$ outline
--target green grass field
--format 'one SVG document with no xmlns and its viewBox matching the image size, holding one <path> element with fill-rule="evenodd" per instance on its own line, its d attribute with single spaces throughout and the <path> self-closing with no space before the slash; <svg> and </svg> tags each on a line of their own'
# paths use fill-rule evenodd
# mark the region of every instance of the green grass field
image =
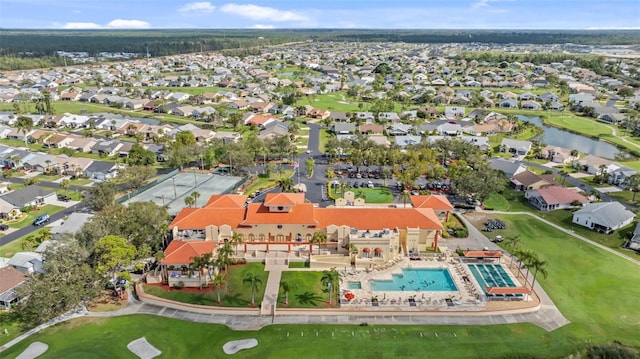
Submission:
<svg viewBox="0 0 640 359">
<path fill-rule="evenodd" d="M 41 207 L 40 210 L 28 212 L 26 216 L 22 220 L 15 222 L 8 222 L 7 224 L 12 228 L 22 228 L 31 224 L 37 216 L 47 213 L 47 214 L 51 215 L 60 211 L 66 207 L 57 206 L 48 204 Z"/>
<path fill-rule="evenodd" d="M 260 276 L 262 281 L 258 286 L 255 292 L 255 302 L 259 305 L 263 298 L 268 275 L 264 270 L 264 265 L 261 263 L 251 263 L 244 265 L 235 265 L 230 267 L 226 278 L 226 283 L 221 291 L 221 306 L 228 307 L 248 307 L 251 302 L 251 287 L 242 283 L 247 273 L 252 272 Z M 217 289 L 209 289 L 202 293 L 192 292 L 176 289 L 165 290 L 157 286 L 145 285 L 144 287 L 145 293 L 167 299 L 191 304 L 217 306 Z"/>
<path fill-rule="evenodd" d="M 365 199 L 365 203 L 389 203 L 393 202 L 393 196 L 390 191 L 387 187 L 380 187 L 376 188 L 349 188 L 345 190 L 349 191 L 353 191 L 357 199 L 360 196 Z M 340 192 L 336 193 L 336 189 L 331 189 L 329 195 L 332 199 L 344 198 L 344 194 Z"/>
<path fill-rule="evenodd" d="M 286 271 L 282 273 L 281 282 L 285 281 L 296 288 L 291 288 L 289 295 L 289 306 L 284 306 L 285 296 L 284 290 L 280 289 L 278 299 L 278 305 L 291 308 L 323 308 L 338 307 L 339 305 L 336 301 L 337 297 L 334 292 L 331 307 L 328 303 L 328 288 L 323 285 L 321 281 L 322 275 L 322 271 Z"/>
</svg>

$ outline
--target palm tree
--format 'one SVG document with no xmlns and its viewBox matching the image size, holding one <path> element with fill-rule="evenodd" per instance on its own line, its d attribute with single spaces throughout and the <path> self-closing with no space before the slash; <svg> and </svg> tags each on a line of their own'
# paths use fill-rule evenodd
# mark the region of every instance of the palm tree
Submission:
<svg viewBox="0 0 640 359">
<path fill-rule="evenodd" d="M 193 197 L 189 196 L 188 196 L 184 198 L 184 202 L 188 207 L 192 207 L 195 203 L 195 199 Z"/>
<path fill-rule="evenodd" d="M 262 281 L 261 277 L 256 274 L 252 272 L 250 272 L 246 274 L 245 278 L 243 278 L 243 283 L 246 284 L 250 284 L 252 292 L 251 293 L 251 306 L 255 305 L 255 291 L 258 285 L 262 283 Z"/>
<path fill-rule="evenodd" d="M 510 236 L 506 238 L 507 245 L 511 245 L 511 252 L 514 257 L 516 253 L 517 246 L 520 242 L 519 235 L 515 234 L 517 235 Z M 511 268 L 513 263 L 513 258 L 510 265 L 510 269 Z"/>
<path fill-rule="evenodd" d="M 226 282 L 225 277 L 225 276 L 221 274 L 217 274 L 212 280 L 212 285 L 216 288 L 217 292 L 217 305 L 221 304 L 220 293 L 222 288 Z"/>
<path fill-rule="evenodd" d="M 354 265 L 355 263 L 356 255 L 358 254 L 358 250 L 357 246 L 353 243 L 349 243 L 348 247 L 351 258 L 351 264 Z"/>
<path fill-rule="evenodd" d="M 202 276 L 204 269 L 208 267 L 209 263 L 206 263 L 204 258 L 203 257 L 199 257 L 195 256 L 197 257 L 192 257 L 192 262 L 190 265 L 190 269 L 197 271 L 199 280 L 199 286 L 201 290 L 202 288 Z"/>
<path fill-rule="evenodd" d="M 568 177 L 568 172 L 564 170 L 561 170 L 557 173 L 561 176 L 562 180 L 562 184 L 564 185 L 566 180 L 567 175 Z"/>
<path fill-rule="evenodd" d="M 403 201 L 404 208 L 406 208 L 407 201 L 409 200 L 411 195 L 409 191 L 406 189 L 405 189 L 401 192 L 400 196 Z"/>
<path fill-rule="evenodd" d="M 534 271 L 534 275 L 531 287 L 532 291 L 533 290 L 536 280 L 537 274 L 540 273 L 545 278 L 547 278 L 548 274 L 546 267 L 547 267 L 548 263 L 548 262 L 539 258 L 535 258 L 535 259 L 531 264 L 531 266 Z"/>
<path fill-rule="evenodd" d="M 623 184 L 622 182 L 623 187 L 627 188 L 633 193 L 632 202 L 635 202 L 635 198 L 637 193 L 640 192 L 640 174 L 635 174 L 633 175 L 628 177 L 624 179 Z"/>
<path fill-rule="evenodd" d="M 287 281 L 281 281 L 280 284 L 280 286 L 283 292 L 284 292 L 285 298 L 284 304 L 287 305 L 288 305 L 288 298 L 289 292 L 291 289 L 295 289 L 297 288 L 297 284 L 293 282 L 291 283 L 290 283 Z"/>
<path fill-rule="evenodd" d="M 194 202 L 194 206 L 197 207 L 197 199 L 202 195 L 199 192 L 195 191 L 191 193 L 191 197 L 193 198 Z"/>
<path fill-rule="evenodd" d="M 233 255 L 233 249 L 230 244 L 231 243 L 225 242 L 224 245 L 220 246 L 218 252 L 218 257 L 216 261 L 217 266 L 222 270 L 226 270 L 228 266 L 230 263 L 230 257 L 232 253 Z"/>
<path fill-rule="evenodd" d="M 24 137 L 25 145 L 28 149 L 28 140 L 27 133 L 30 132 L 34 125 L 33 120 L 31 117 L 23 116 L 19 116 L 16 121 L 15 125 L 18 131 L 18 133 L 23 133 Z"/>
<path fill-rule="evenodd" d="M 329 295 L 329 305 L 333 304 L 332 303 L 332 296 L 335 285 L 339 278 L 339 274 L 335 267 L 334 267 L 329 270 L 324 270 L 322 274 L 321 281 L 324 285 L 328 287 Z"/>
<path fill-rule="evenodd" d="M 277 185 L 281 188 L 282 192 L 286 192 L 288 193 L 293 192 L 294 186 L 294 182 L 292 178 L 290 177 L 282 177 L 277 180 Z"/>
<path fill-rule="evenodd" d="M 243 243 L 243 236 L 236 232 L 234 232 L 231 239 L 231 243 L 233 243 L 235 247 L 235 253 L 237 256 L 238 252 L 238 245 Z"/>
<path fill-rule="evenodd" d="M 520 253 L 521 262 L 525 267 L 526 265 L 527 271 L 525 277 L 525 286 L 526 286 L 528 279 L 528 275 L 530 271 L 533 262 L 535 262 L 538 258 L 537 254 L 534 252 L 530 250 L 522 250 Z"/>
<path fill-rule="evenodd" d="M 327 241 L 327 236 L 326 232 L 320 231 L 314 233 L 311 239 L 311 243 L 319 244 L 318 245 L 318 255 L 320 255 L 320 246 L 321 244 L 325 244 Z"/>
<path fill-rule="evenodd" d="M 60 182 L 60 186 L 66 193 L 66 191 L 70 186 L 70 180 L 65 178 Z"/>
</svg>

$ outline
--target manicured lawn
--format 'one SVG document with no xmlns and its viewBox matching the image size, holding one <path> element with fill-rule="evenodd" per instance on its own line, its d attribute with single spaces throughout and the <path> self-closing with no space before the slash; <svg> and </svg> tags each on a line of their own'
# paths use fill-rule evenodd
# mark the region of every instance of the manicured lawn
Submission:
<svg viewBox="0 0 640 359">
<path fill-rule="evenodd" d="M 9 318 L 9 316 L 4 313 L 0 313 L 0 331 L 2 331 L 2 335 L 0 335 L 0 346 L 1 346 L 19 336 L 22 332 L 20 328 L 19 323 Z M 8 335 L 4 334 L 4 329 L 7 329 Z M 0 357 L 3 357 L 4 353 L 0 353 Z"/>
<path fill-rule="evenodd" d="M 41 174 L 36 177 L 41 181 L 52 182 L 61 178 L 61 176 L 59 175 L 53 175 Z"/>
<path fill-rule="evenodd" d="M 33 246 L 24 247 L 23 249 L 23 244 L 29 236 L 34 236 L 32 237 L 37 238 L 44 227 L 39 227 L 39 229 L 28 234 L 0 247 L 0 257 L 8 257 L 8 258 L 12 257 L 15 253 L 23 251 L 32 251 L 39 245 L 35 242 Z"/>
<path fill-rule="evenodd" d="M 264 265 L 261 263 L 250 263 L 245 265 L 239 265 L 231 266 L 226 277 L 227 281 L 221 292 L 221 306 L 230 307 L 248 307 L 251 301 L 251 288 L 248 284 L 244 284 L 243 281 L 247 273 L 252 272 L 257 274 L 262 278 L 262 283 L 258 285 L 255 294 L 255 301 L 257 306 L 261 303 L 264 295 L 264 289 L 267 281 L 268 273 L 264 271 Z M 217 306 L 217 289 L 213 288 L 208 288 L 202 292 L 195 292 L 184 290 L 174 289 L 166 290 L 157 286 L 145 285 L 144 288 L 145 293 L 167 299 L 191 304 Z"/>
<path fill-rule="evenodd" d="M 88 184 L 92 183 L 92 181 L 88 179 L 79 178 L 77 179 L 71 179 L 70 182 L 71 185 L 80 186 L 84 186 Z"/>
<path fill-rule="evenodd" d="M 640 205 L 640 193 L 636 193 L 635 197 L 635 201 L 632 200 L 634 196 L 634 193 L 630 191 L 621 191 L 619 192 L 612 192 L 608 193 L 608 195 L 619 200 L 624 202 L 630 205 L 635 206 L 635 209 L 638 210 Z"/>
<path fill-rule="evenodd" d="M 496 193 L 494 193 L 486 200 L 485 200 L 484 204 L 485 208 L 490 208 L 494 210 L 503 211 L 508 211 L 511 207 L 509 202 L 500 194 Z"/>
<path fill-rule="evenodd" d="M 40 208 L 40 210 L 35 210 L 27 213 L 27 215 L 21 220 L 17 222 L 9 222 L 7 223 L 10 227 L 15 228 L 22 228 L 28 225 L 31 225 L 37 216 L 47 213 L 47 214 L 51 215 L 60 211 L 66 207 L 57 206 L 48 204 Z"/>
<path fill-rule="evenodd" d="M 302 262 L 296 262 L 290 261 L 288 267 L 291 268 L 309 268 L 309 262 L 306 261 Z"/>
<path fill-rule="evenodd" d="M 393 200 L 393 196 L 390 191 L 388 187 L 380 187 L 376 188 L 351 188 L 346 191 L 353 191 L 357 199 L 360 194 L 364 196 L 366 203 L 391 203 Z M 332 199 L 343 198 L 344 194 L 342 193 L 335 193 L 335 189 L 332 189 L 330 195 Z"/>
<path fill-rule="evenodd" d="M 259 175 L 256 181 L 249 186 L 244 192 L 244 194 L 249 195 L 259 190 L 263 190 L 275 186 L 277 181 L 281 177 L 276 173 L 272 173 L 271 177 L 266 177 L 262 175 Z M 282 177 L 289 177 L 293 174 L 294 170 L 289 169 L 282 172 Z"/>
<path fill-rule="evenodd" d="M 285 296 L 284 291 L 280 288 L 278 299 L 278 306 L 293 308 L 322 308 L 339 307 L 339 303 L 337 303 L 337 297 L 339 293 L 338 283 L 334 283 L 332 305 L 328 305 L 328 288 L 322 284 L 321 279 L 323 275 L 321 271 L 286 271 L 282 273 L 281 282 L 288 282 L 290 286 L 296 286 L 290 289 L 289 296 L 289 306 L 284 306 Z"/>
</svg>

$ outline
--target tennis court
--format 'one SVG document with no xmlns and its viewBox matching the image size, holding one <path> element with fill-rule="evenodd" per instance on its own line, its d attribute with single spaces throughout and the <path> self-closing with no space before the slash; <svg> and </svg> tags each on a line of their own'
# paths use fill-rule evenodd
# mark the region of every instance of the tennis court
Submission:
<svg viewBox="0 0 640 359">
<path fill-rule="evenodd" d="M 176 215 L 185 205 L 184 198 L 190 196 L 195 190 L 201 195 L 196 201 L 196 206 L 200 207 L 207 202 L 210 195 L 227 193 L 233 189 L 242 179 L 241 177 L 213 174 L 193 173 L 179 173 L 159 184 L 126 200 L 123 204 L 126 205 L 131 202 L 141 202 L 152 201 L 159 205 L 168 205 L 170 215 Z"/>
</svg>

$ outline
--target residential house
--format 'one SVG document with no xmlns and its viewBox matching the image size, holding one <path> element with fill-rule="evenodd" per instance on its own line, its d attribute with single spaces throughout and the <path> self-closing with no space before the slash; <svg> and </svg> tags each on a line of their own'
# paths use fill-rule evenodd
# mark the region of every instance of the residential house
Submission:
<svg viewBox="0 0 640 359">
<path fill-rule="evenodd" d="M 331 111 L 330 117 L 333 122 L 345 122 L 349 121 L 350 118 L 348 113 L 344 112 L 335 111 Z"/>
<path fill-rule="evenodd" d="M 588 155 L 573 162 L 573 167 L 587 173 L 592 175 L 596 175 L 602 172 L 608 173 L 613 163 L 613 161 L 596 156 Z"/>
<path fill-rule="evenodd" d="M 15 269 L 26 275 L 29 275 L 35 273 L 43 273 L 42 265 L 43 263 L 43 259 L 41 254 L 33 252 L 18 252 L 9 260 L 8 264 Z"/>
<path fill-rule="evenodd" d="M 28 278 L 24 273 L 16 269 L 12 266 L 8 266 L 0 268 L 0 308 L 7 310 L 11 309 L 12 305 L 16 304 L 19 300 L 16 290 L 16 288 L 23 284 Z"/>
<path fill-rule="evenodd" d="M 336 134 L 354 134 L 356 129 L 356 125 L 353 123 L 338 122 L 340 123 L 333 123 L 335 124 L 331 127 L 331 131 Z"/>
<path fill-rule="evenodd" d="M 0 198 L 0 218 L 3 219 L 11 220 L 15 218 L 18 218 L 22 213 L 19 207 Z"/>
<path fill-rule="evenodd" d="M 565 148 L 550 145 L 546 145 L 541 151 L 540 156 L 541 157 L 548 160 L 552 162 L 565 164 L 571 162 L 577 158 L 571 154 L 572 150 Z"/>
<path fill-rule="evenodd" d="M 516 140 L 506 138 L 502 140 L 500 147 L 501 151 L 511 153 L 515 155 L 522 156 L 526 156 L 532 148 L 532 144 L 530 141 L 522 140 Z"/>
<path fill-rule="evenodd" d="M 378 115 L 378 120 L 382 122 L 388 122 L 395 123 L 400 121 L 400 118 L 397 112 L 380 112 Z"/>
<path fill-rule="evenodd" d="M 608 174 L 609 175 L 608 182 L 614 185 L 621 186 L 623 185 L 626 179 L 634 175 L 638 174 L 638 171 L 622 166 L 616 166 L 616 168 L 609 171 Z M 618 165 L 617 163 L 614 165 Z"/>
<path fill-rule="evenodd" d="M 70 142 L 66 143 L 66 147 L 73 149 L 79 152 L 86 153 L 91 152 L 92 148 L 97 144 L 97 141 L 92 138 L 88 138 L 72 136 L 68 136 L 67 138 L 70 139 Z"/>
<path fill-rule="evenodd" d="M 382 135 L 368 135 L 367 138 L 370 141 L 378 145 L 388 148 L 391 146 L 391 143 L 386 136 Z"/>
<path fill-rule="evenodd" d="M 511 177 L 510 182 L 511 187 L 519 191 L 536 190 L 543 187 L 557 185 L 554 179 L 554 174 L 544 175 L 539 175 L 533 172 L 526 170 Z"/>
<path fill-rule="evenodd" d="M 258 138 L 262 140 L 269 139 L 274 137 L 287 136 L 289 133 L 289 125 L 286 123 L 278 121 L 274 121 L 266 125 L 259 133 Z"/>
<path fill-rule="evenodd" d="M 54 156 L 48 154 L 42 153 L 35 153 L 34 156 L 27 160 L 23 165 L 26 170 L 35 171 L 43 173 L 47 173 L 53 168 L 55 167 Z"/>
<path fill-rule="evenodd" d="M 446 106 L 445 109 L 445 117 L 450 118 L 464 117 L 465 115 L 465 108 L 463 107 Z"/>
<path fill-rule="evenodd" d="M 93 154 L 97 154 L 103 156 L 114 156 L 122 146 L 122 142 L 115 140 L 111 140 L 107 141 L 97 142 L 92 148 L 91 151 Z"/>
<path fill-rule="evenodd" d="M 634 213 L 626 209 L 623 205 L 616 201 L 610 202 L 602 202 L 587 204 L 580 210 L 573 212 L 573 216 L 572 223 L 589 228 L 595 231 L 609 234 L 616 230 L 621 228 L 631 223 L 635 217 Z"/>
<path fill-rule="evenodd" d="M 522 163 L 513 159 L 496 158 L 492 158 L 489 163 L 492 169 L 502 171 L 509 180 L 514 176 L 522 172 L 526 171 L 526 166 L 522 165 Z"/>
<path fill-rule="evenodd" d="M 501 108 L 518 108 L 518 101 L 515 100 L 510 98 L 506 98 L 508 99 L 504 99 L 499 102 L 498 105 Z"/>
<path fill-rule="evenodd" d="M 28 186 L 2 195 L 0 198 L 14 206 L 21 209 L 28 206 L 39 206 L 54 202 L 57 198 L 56 192 L 53 190 L 38 186 Z"/>
<path fill-rule="evenodd" d="M 394 123 L 387 131 L 387 135 L 390 136 L 405 136 L 409 135 L 412 129 L 412 125 L 400 123 Z"/>
<path fill-rule="evenodd" d="M 67 217 L 60 225 L 54 226 L 51 229 L 52 240 L 58 240 L 68 236 L 72 236 L 80 230 L 94 215 L 89 213 L 84 213 L 74 212 Z"/>
<path fill-rule="evenodd" d="M 394 137 L 394 142 L 398 147 L 403 148 L 407 146 L 419 144 L 422 140 L 422 136 L 418 135 L 399 135 Z"/>
<path fill-rule="evenodd" d="M 366 135 L 382 135 L 384 132 L 384 126 L 370 123 L 370 124 L 361 125 L 358 129 L 361 134 Z"/>
<path fill-rule="evenodd" d="M 118 171 L 116 170 L 118 169 L 116 164 L 112 162 L 100 161 L 93 161 L 84 171 L 83 175 L 90 179 L 100 182 L 117 176 Z"/>
<path fill-rule="evenodd" d="M 620 124 L 625 122 L 626 118 L 625 114 L 621 113 L 606 113 L 599 116 L 598 117 L 598 121 L 601 122 L 612 124 Z"/>
<path fill-rule="evenodd" d="M 438 125 L 436 128 L 437 133 L 441 136 L 445 136 L 456 137 L 462 136 L 462 134 L 463 130 L 461 125 L 457 123 L 445 123 Z"/>
<path fill-rule="evenodd" d="M 54 162 L 56 163 L 54 172 L 58 174 L 69 175 L 73 177 L 78 177 L 83 174 L 86 169 L 93 161 L 92 159 L 80 157 L 71 157 L 64 155 L 59 155 L 54 158 Z"/>
<path fill-rule="evenodd" d="M 576 190 L 558 186 L 545 186 L 537 189 L 530 189 L 525 192 L 525 197 L 532 206 L 541 211 L 550 211 L 560 209 L 565 209 L 570 208 L 578 204 L 582 205 L 589 202 L 587 198 L 580 194 Z"/>
<path fill-rule="evenodd" d="M 268 114 L 250 114 L 244 118 L 244 124 L 249 125 L 253 125 L 257 127 L 262 129 L 266 127 L 269 123 L 276 121 L 280 121 L 279 119 Z"/>
<path fill-rule="evenodd" d="M 323 120 L 329 118 L 331 114 L 329 110 L 315 109 L 315 108 L 307 112 L 306 116 L 310 118 L 315 119 Z"/>
<path fill-rule="evenodd" d="M 527 100 L 529 101 L 522 101 L 521 106 L 522 109 L 533 110 L 538 110 L 542 109 L 542 106 L 538 102 L 531 100 Z"/>
</svg>

